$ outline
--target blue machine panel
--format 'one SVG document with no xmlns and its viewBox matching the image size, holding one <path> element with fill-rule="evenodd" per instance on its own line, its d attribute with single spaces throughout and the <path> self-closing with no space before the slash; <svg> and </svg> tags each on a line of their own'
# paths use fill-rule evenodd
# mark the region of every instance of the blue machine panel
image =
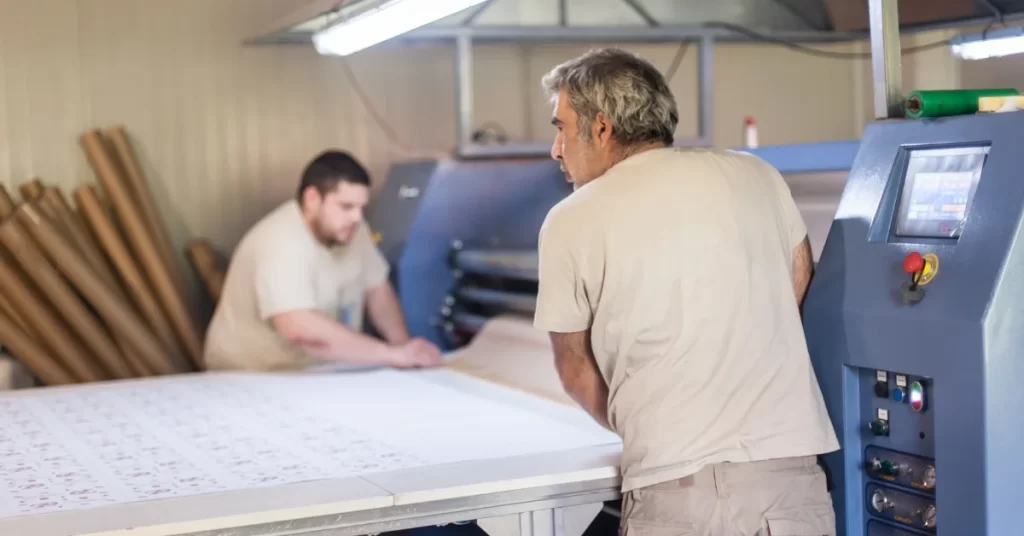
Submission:
<svg viewBox="0 0 1024 536">
<path fill-rule="evenodd" d="M 455 281 L 451 262 L 452 244 L 457 241 L 475 250 L 522 251 L 535 255 L 539 229 L 550 208 L 573 191 L 555 160 L 546 158 L 475 161 L 444 160 L 431 164 L 416 162 L 396 165 L 392 170 L 385 190 L 375 204 L 370 223 L 378 233 L 391 262 L 398 292 L 411 335 L 427 338 L 444 347 L 448 343 L 437 320 Z M 389 219 L 401 219 L 400 224 L 389 223 Z"/>
<path fill-rule="evenodd" d="M 805 305 L 805 330 L 814 367 L 842 448 L 827 458 L 835 483 L 833 494 L 840 535 L 855 536 L 995 536 L 1023 534 L 1018 496 L 1024 476 L 1024 390 L 1015 382 L 1024 377 L 1024 257 L 1020 244 L 1022 209 L 1024 205 L 1024 113 L 1005 113 L 922 121 L 887 121 L 868 126 L 823 250 Z M 922 258 L 927 261 L 928 272 L 917 269 Z"/>
</svg>

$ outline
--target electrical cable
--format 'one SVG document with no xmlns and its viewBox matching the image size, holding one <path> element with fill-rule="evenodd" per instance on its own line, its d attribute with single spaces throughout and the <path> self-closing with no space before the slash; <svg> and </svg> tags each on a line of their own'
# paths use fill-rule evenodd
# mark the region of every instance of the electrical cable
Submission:
<svg viewBox="0 0 1024 536">
<path fill-rule="evenodd" d="M 707 22 L 702 27 L 713 29 L 722 29 L 736 33 L 752 39 L 785 47 L 794 51 L 814 56 L 832 59 L 842 59 L 851 60 L 872 58 L 870 52 L 859 53 L 855 52 L 839 52 L 823 50 L 806 46 L 793 41 L 767 35 L 742 26 L 723 22 Z M 909 55 L 949 45 L 949 40 L 942 40 L 912 47 L 906 47 L 901 50 L 901 55 Z"/>
<path fill-rule="evenodd" d="M 689 47 L 690 42 L 682 42 L 677 49 L 676 53 L 669 67 L 665 72 L 664 77 L 667 83 L 671 82 L 678 70 L 684 58 Z"/>
<path fill-rule="evenodd" d="M 391 125 L 387 122 L 364 90 L 359 81 L 345 57 L 339 56 L 339 60 L 345 75 L 361 103 L 376 124 L 392 144 L 410 155 L 417 155 L 432 158 L 447 158 L 451 153 L 439 151 L 424 151 L 413 149 L 410 145 L 406 144 Z"/>
</svg>

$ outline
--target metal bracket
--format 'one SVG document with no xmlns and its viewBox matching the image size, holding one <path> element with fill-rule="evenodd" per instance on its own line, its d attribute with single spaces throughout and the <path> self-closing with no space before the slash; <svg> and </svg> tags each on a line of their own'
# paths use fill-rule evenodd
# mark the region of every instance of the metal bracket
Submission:
<svg viewBox="0 0 1024 536">
<path fill-rule="evenodd" d="M 586 504 L 542 510 L 532 511 L 490 518 L 480 519 L 476 523 L 490 536 L 581 536 L 601 511 L 603 505 L 599 503 Z"/>
</svg>

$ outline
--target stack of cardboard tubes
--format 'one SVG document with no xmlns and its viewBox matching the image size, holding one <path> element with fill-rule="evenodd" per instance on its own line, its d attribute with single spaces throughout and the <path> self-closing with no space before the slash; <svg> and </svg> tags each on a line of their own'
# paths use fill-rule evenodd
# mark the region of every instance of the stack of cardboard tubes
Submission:
<svg viewBox="0 0 1024 536">
<path fill-rule="evenodd" d="M 20 203 L 0 184 L 0 343 L 45 385 L 58 385 L 184 373 L 201 370 L 202 335 L 190 311 L 186 282 L 173 246 L 123 126 L 91 131 L 80 136 L 80 142 L 99 185 L 82 185 L 72 190 L 73 205 L 61 190 L 37 178 L 19 185 Z M 208 243 L 200 242 L 188 251 L 193 264 L 204 255 L 210 255 Z"/>
</svg>

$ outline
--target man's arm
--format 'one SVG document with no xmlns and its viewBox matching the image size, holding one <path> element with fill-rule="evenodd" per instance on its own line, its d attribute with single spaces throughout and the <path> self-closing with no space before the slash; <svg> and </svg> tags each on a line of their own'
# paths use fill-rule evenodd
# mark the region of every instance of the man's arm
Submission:
<svg viewBox="0 0 1024 536">
<path fill-rule="evenodd" d="M 608 406 L 608 388 L 598 369 L 593 353 L 590 341 L 590 330 L 570 333 L 549 333 L 554 352 L 556 369 L 566 392 L 601 425 L 611 430 L 607 412 Z"/>
<path fill-rule="evenodd" d="M 274 315 L 270 322 L 278 334 L 310 356 L 319 359 L 359 365 L 392 365 L 396 358 L 394 349 L 385 343 L 376 339 L 350 329 L 331 317 L 315 310 L 295 310 Z"/>
<path fill-rule="evenodd" d="M 392 344 L 400 344 L 409 340 L 408 328 L 396 294 L 391 284 L 387 280 L 369 288 L 366 293 L 367 311 L 371 321 L 375 327 L 386 340 Z"/>
<path fill-rule="evenodd" d="M 809 238 L 805 237 L 793 250 L 792 264 L 793 268 L 793 282 L 796 301 L 802 313 L 804 300 L 813 274 L 813 258 Z"/>
</svg>

